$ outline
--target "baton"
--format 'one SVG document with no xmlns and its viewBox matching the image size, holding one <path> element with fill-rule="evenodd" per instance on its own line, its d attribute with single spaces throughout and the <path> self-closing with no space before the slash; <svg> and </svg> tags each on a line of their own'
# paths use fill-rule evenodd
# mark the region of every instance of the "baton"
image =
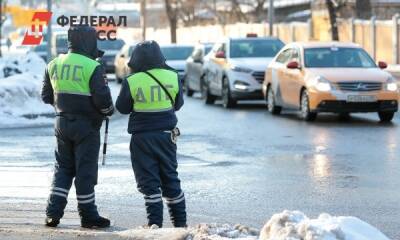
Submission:
<svg viewBox="0 0 400 240">
<path fill-rule="evenodd" d="M 104 140 L 103 147 L 103 153 L 102 164 L 104 167 L 106 160 L 107 145 L 108 139 L 108 131 L 109 123 L 109 119 L 107 116 L 105 119 L 106 123 L 105 130 Z"/>
</svg>

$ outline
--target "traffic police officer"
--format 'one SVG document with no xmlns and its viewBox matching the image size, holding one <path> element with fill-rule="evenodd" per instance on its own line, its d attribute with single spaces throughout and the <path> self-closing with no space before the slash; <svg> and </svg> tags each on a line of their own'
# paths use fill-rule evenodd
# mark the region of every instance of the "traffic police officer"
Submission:
<svg viewBox="0 0 400 240">
<path fill-rule="evenodd" d="M 175 71 L 166 65 L 165 60 L 158 44 L 154 41 L 146 41 L 136 45 L 128 64 L 132 71 L 131 75 L 124 80 L 116 104 L 117 110 L 123 114 L 130 114 L 128 131 L 132 136 L 130 146 L 132 165 L 138 189 L 144 196 L 149 228 L 155 224 L 162 228 L 163 220 L 163 197 L 165 198 L 169 211 L 170 217 L 174 227 L 186 227 L 186 217 L 185 196 L 181 189 L 177 171 L 176 146 L 176 139 L 178 132 L 175 111 L 179 110 L 183 104 L 182 86 Z"/>
<path fill-rule="evenodd" d="M 95 195 L 94 188 L 97 183 L 98 159 L 100 144 L 100 130 L 103 118 L 112 115 L 114 109 L 109 87 L 105 78 L 104 68 L 94 59 L 102 56 L 103 52 L 97 49 L 97 35 L 95 29 L 91 27 L 78 26 L 68 29 L 68 46 L 69 50 L 67 54 L 61 54 L 49 63 L 46 70 L 42 91 L 42 98 L 45 103 L 54 105 L 56 112 L 55 134 L 57 141 L 57 146 L 55 152 L 56 161 L 51 191 L 48 201 L 46 212 L 47 217 L 45 222 L 48 227 L 56 227 L 63 216 L 67 201 L 67 197 L 74 178 L 79 213 L 82 227 L 91 228 L 95 227 L 100 228 L 109 226 L 111 221 L 99 215 L 95 203 Z"/>
</svg>

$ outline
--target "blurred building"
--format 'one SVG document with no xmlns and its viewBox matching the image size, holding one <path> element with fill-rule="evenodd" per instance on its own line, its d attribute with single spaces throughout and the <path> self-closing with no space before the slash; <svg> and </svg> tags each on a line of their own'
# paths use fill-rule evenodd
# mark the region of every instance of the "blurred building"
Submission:
<svg viewBox="0 0 400 240">
<path fill-rule="evenodd" d="M 338 17 L 345 18 L 352 18 L 350 17 L 359 18 L 369 18 L 374 15 L 378 19 L 384 20 L 385 19 L 391 19 L 396 13 L 400 13 L 400 0 L 370 0 L 370 9 L 365 8 L 365 4 L 361 4 L 362 9 L 357 9 L 356 0 L 349 0 L 343 1 L 337 0 L 336 2 L 339 4 L 337 14 L 338 12 Z M 316 0 L 312 2 L 312 10 L 318 11 L 322 10 L 326 10 L 326 0 Z M 363 12 L 362 16 L 358 16 L 361 14 L 358 14 L 359 10 Z M 365 2 L 365 0 L 361 2 Z"/>
</svg>

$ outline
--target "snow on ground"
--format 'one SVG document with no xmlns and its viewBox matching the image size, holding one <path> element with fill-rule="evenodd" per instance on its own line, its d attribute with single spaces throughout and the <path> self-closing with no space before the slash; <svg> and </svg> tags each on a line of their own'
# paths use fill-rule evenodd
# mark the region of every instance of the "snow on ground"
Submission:
<svg viewBox="0 0 400 240">
<path fill-rule="evenodd" d="M 287 210 L 272 216 L 262 229 L 260 234 L 258 230 L 241 225 L 217 224 L 201 224 L 186 229 L 180 228 L 145 229 L 141 227 L 127 230 L 120 229 L 117 225 L 105 230 L 87 230 L 75 226 L 65 225 L 56 229 L 48 228 L 36 224 L 30 225 L 10 225 L 0 226 L 0 239 L 7 239 L 11 240 L 24 239 L 39 240 L 47 238 L 64 240 L 67 239 L 90 239 L 113 240 L 120 239 L 143 240 L 227 240 L 231 239 L 240 240 L 346 240 L 390 240 L 377 229 L 355 217 L 333 217 L 327 214 L 321 214 L 317 219 L 310 219 L 301 212 L 297 211 L 287 211 Z"/>
<path fill-rule="evenodd" d="M 324 213 L 315 219 L 310 219 L 301 212 L 297 211 L 283 211 L 285 212 L 273 215 L 263 228 L 261 231 L 260 240 L 390 240 L 385 235 L 372 226 L 355 217 L 333 217 L 328 214 Z"/>
<path fill-rule="evenodd" d="M 53 113 L 54 111 L 52 107 L 43 103 L 40 97 L 40 93 L 44 72 L 46 64 L 37 54 L 30 52 L 25 55 L 15 54 L 9 54 L 5 57 L 0 59 L 0 128 L 9 127 L 17 127 L 35 125 L 51 124 L 52 119 L 44 117 L 44 115 Z"/>
</svg>

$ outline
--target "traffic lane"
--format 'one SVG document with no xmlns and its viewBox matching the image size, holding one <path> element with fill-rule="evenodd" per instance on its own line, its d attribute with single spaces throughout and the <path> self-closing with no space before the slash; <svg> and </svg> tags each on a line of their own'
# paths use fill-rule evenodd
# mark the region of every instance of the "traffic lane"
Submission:
<svg viewBox="0 0 400 240">
<path fill-rule="evenodd" d="M 238 109 L 227 110 L 218 105 L 206 106 L 198 99 L 185 98 L 186 105 L 178 114 L 183 135 L 179 140 L 178 153 L 180 172 L 187 198 L 190 225 L 201 222 L 240 223 L 260 227 L 272 214 L 284 209 L 299 209 L 313 216 L 323 212 L 341 215 L 355 215 L 373 224 L 392 237 L 398 237 L 394 228 L 399 212 L 395 205 L 400 200 L 395 187 L 399 185 L 398 146 L 398 124 L 380 126 L 375 115 L 358 115 L 349 122 L 338 122 L 335 115 L 327 115 L 315 123 L 305 123 L 291 113 L 276 117 L 266 113 L 262 105 L 240 105 Z M 0 139 L 0 162 L 3 180 L 0 193 L 1 215 L 14 216 L 22 204 L 26 210 L 43 209 L 29 212 L 29 219 L 17 219 L 22 223 L 27 221 L 42 225 L 45 204 L 51 179 L 51 172 L 54 159 L 54 130 L 47 128 L 1 130 Z M 117 113 L 110 122 L 109 155 L 107 165 L 99 169 L 99 184 L 96 188 L 97 202 L 102 213 L 114 219 L 116 226 L 126 228 L 140 225 L 146 222 L 142 195 L 137 192 L 130 164 L 129 149 L 130 136 L 126 131 L 128 118 Z M 63 222 L 74 226 L 79 224 L 76 211 L 76 203 L 72 188 L 67 213 L 67 217 Z M 360 138 L 365 147 L 359 147 Z M 355 142 L 357 146 L 348 145 Z"/>
<path fill-rule="evenodd" d="M 325 211 L 333 214 L 358 216 L 393 234 L 397 233 L 393 224 L 399 216 L 395 204 L 400 198 L 395 187 L 399 185 L 399 129 L 396 123 L 383 125 L 379 123 L 376 114 L 356 114 L 347 122 L 338 121 L 337 116 L 331 114 L 323 115 L 314 123 L 303 122 L 293 113 L 285 113 L 281 116 L 272 116 L 265 111 L 263 106 L 241 105 L 238 109 L 228 110 L 218 105 L 204 106 L 200 100 L 186 98 L 186 106 L 180 114 L 180 125 L 183 135 L 180 148 L 182 153 L 191 149 L 183 144 L 185 136 L 196 138 L 196 144 L 202 140 L 208 143 L 208 148 L 192 150 L 189 154 L 201 158 L 205 155 L 226 154 L 223 167 L 214 167 L 210 166 L 205 169 L 196 168 L 199 174 L 204 173 L 213 186 L 219 186 L 218 191 L 222 199 L 207 198 L 204 207 L 213 200 L 211 206 L 227 206 L 240 210 L 230 212 L 241 216 L 248 223 L 262 223 L 266 217 L 282 208 L 300 209 L 311 215 Z M 200 188 L 204 183 L 200 182 L 197 186 L 188 189 Z M 217 216 L 220 211 L 212 209 Z M 194 185 L 197 179 L 190 179 Z M 260 210 L 265 210 L 265 214 L 260 214 Z M 210 177 L 215 169 L 214 178 Z M 201 196 L 195 202 L 201 202 Z M 221 178 L 229 180 L 223 182 Z M 259 199 L 252 202 L 252 198 Z M 230 211 L 227 207 L 225 213 Z M 221 200 L 222 204 L 217 203 Z"/>
</svg>

